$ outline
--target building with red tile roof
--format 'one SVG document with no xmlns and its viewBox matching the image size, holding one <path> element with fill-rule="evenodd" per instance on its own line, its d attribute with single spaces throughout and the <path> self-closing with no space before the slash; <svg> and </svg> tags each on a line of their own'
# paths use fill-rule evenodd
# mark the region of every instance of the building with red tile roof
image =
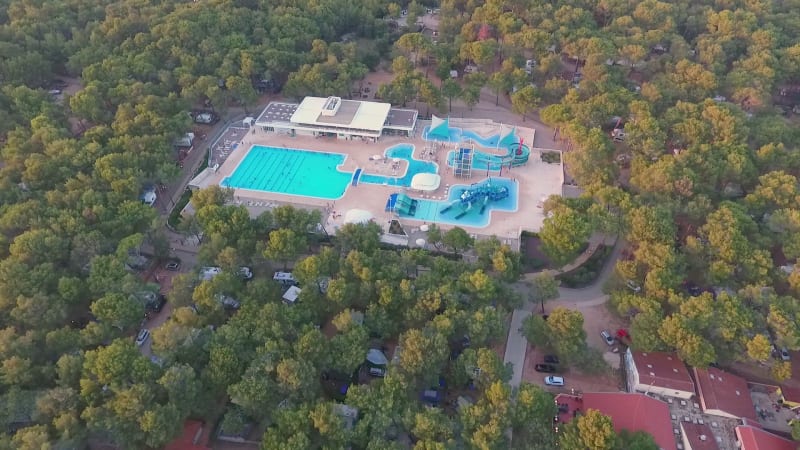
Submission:
<svg viewBox="0 0 800 450">
<path fill-rule="evenodd" d="M 185 421 L 183 432 L 180 436 L 165 446 L 163 450 L 210 450 L 210 447 L 208 446 L 209 434 L 204 432 L 204 426 L 203 422 L 191 420 Z"/>
<path fill-rule="evenodd" d="M 577 414 L 592 409 L 610 417 L 616 431 L 627 430 L 632 432 L 642 431 L 652 435 L 657 445 L 664 450 L 671 450 L 676 448 L 676 441 L 671 422 L 670 412 L 667 403 L 638 393 L 585 393 L 580 396 L 575 396 L 564 394 L 557 395 L 555 401 L 560 406 L 559 415 L 559 421 L 566 423 L 573 419 Z"/>
<path fill-rule="evenodd" d="M 747 419 L 757 422 L 757 418 L 753 401 L 750 394 L 746 380 L 742 378 L 713 367 L 706 369 L 693 368 L 697 391 L 703 411 L 708 414 L 739 419 Z"/>
<path fill-rule="evenodd" d="M 694 383 L 685 364 L 678 358 L 676 353 L 660 352 L 641 352 L 628 349 L 625 354 L 625 362 L 628 388 L 630 392 L 650 393 L 688 400 L 695 395 L 695 388 Z"/>
<path fill-rule="evenodd" d="M 789 440 L 763 430 L 764 429 L 748 426 L 737 426 L 735 430 L 740 446 L 740 450 L 797 450 L 798 446 L 797 442 Z"/>
<path fill-rule="evenodd" d="M 800 408 L 800 388 L 784 384 L 780 386 L 780 391 L 781 397 L 785 405 L 792 409 L 796 409 Z"/>
<path fill-rule="evenodd" d="M 705 424 L 698 424 L 690 422 L 683 422 L 679 425 L 681 426 L 683 449 L 687 450 L 720 450 L 720 447 L 710 427 Z"/>
</svg>

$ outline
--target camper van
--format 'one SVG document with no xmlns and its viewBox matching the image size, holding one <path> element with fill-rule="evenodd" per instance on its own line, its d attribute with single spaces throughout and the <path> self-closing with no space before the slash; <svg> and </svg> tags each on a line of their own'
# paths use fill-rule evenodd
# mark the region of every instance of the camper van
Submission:
<svg viewBox="0 0 800 450">
<path fill-rule="evenodd" d="M 293 276 L 291 272 L 286 272 L 276 271 L 273 276 L 273 280 L 280 282 L 284 287 L 292 286 L 297 284 L 297 280 Z"/>
</svg>

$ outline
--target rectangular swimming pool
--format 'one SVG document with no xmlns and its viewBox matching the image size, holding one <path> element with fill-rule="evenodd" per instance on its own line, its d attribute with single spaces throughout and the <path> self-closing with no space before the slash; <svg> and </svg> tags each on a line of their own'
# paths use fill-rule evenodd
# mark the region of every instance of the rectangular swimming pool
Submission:
<svg viewBox="0 0 800 450">
<path fill-rule="evenodd" d="M 326 199 L 337 199 L 343 196 L 352 177 L 352 173 L 340 171 L 336 168 L 345 161 L 346 156 L 342 154 L 262 146 L 253 146 L 231 175 L 220 183 L 225 187 L 238 188 Z"/>
<path fill-rule="evenodd" d="M 342 171 L 338 168 L 347 159 L 345 154 L 254 145 L 230 176 L 224 179 L 220 184 L 224 187 L 237 188 L 324 199 L 338 199 L 343 196 L 353 180 L 354 173 Z M 421 173 L 438 173 L 438 166 L 434 163 L 413 159 L 414 146 L 410 144 L 400 144 L 391 147 L 385 151 L 385 157 L 392 159 L 408 160 L 408 170 L 403 174 L 391 177 L 366 173 L 360 173 L 359 182 L 364 183 L 408 187 L 414 175 Z"/>
</svg>

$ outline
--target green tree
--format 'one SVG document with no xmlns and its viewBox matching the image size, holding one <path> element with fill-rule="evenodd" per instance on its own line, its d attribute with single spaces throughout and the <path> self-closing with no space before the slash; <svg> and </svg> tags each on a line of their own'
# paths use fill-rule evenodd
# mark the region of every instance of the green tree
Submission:
<svg viewBox="0 0 800 450">
<path fill-rule="evenodd" d="M 440 333 L 430 330 L 411 329 L 401 335 L 399 340 L 400 352 L 399 366 L 403 372 L 413 377 L 424 377 L 430 382 L 434 381 L 448 357 L 448 348 L 446 339 Z"/>
<path fill-rule="evenodd" d="M 524 320 L 521 331 L 532 344 L 555 350 L 554 351 L 566 361 L 582 352 L 586 345 L 586 334 L 583 328 L 583 315 L 578 311 L 558 307 L 551 311 L 546 322 L 540 315 L 532 315 Z"/>
<path fill-rule="evenodd" d="M 561 447 L 572 449 L 605 450 L 613 450 L 617 437 L 610 418 L 595 410 L 591 409 L 571 421 L 560 430 L 560 436 L 559 443 Z"/>
<path fill-rule="evenodd" d="M 432 244 L 437 250 L 441 247 L 443 239 L 443 234 L 440 228 L 435 224 L 430 224 L 427 233 L 427 238 L 428 242 Z"/>
<path fill-rule="evenodd" d="M 304 250 L 307 245 L 303 236 L 298 236 L 293 230 L 281 228 L 270 233 L 266 248 L 264 251 L 264 257 L 271 260 L 275 260 L 282 263 L 285 270 L 288 262 L 294 260 Z"/>
<path fill-rule="evenodd" d="M 140 323 L 144 315 L 144 303 L 133 297 L 127 297 L 122 294 L 108 294 L 93 303 L 91 307 L 92 312 L 98 319 L 122 330 L 127 330 L 132 328 Z"/>
<path fill-rule="evenodd" d="M 772 367 L 771 374 L 774 379 L 779 382 L 782 382 L 790 378 L 792 373 L 792 366 L 790 361 L 777 361 Z"/>
<path fill-rule="evenodd" d="M 577 256 L 591 234 L 591 227 L 587 218 L 575 210 L 568 208 L 556 209 L 551 216 L 545 218 L 540 232 L 541 246 L 542 250 L 553 263 L 560 266 L 566 264 Z"/>
<path fill-rule="evenodd" d="M 543 315 L 545 313 L 544 304 L 546 301 L 555 299 L 559 297 L 559 293 L 558 288 L 561 282 L 555 278 L 551 272 L 542 272 L 533 276 L 530 281 L 529 288 L 529 298 L 531 302 L 540 302 Z"/>
<path fill-rule="evenodd" d="M 627 430 L 621 430 L 617 438 L 616 448 L 620 449 L 641 450 L 658 450 L 659 448 L 652 435 L 642 431 L 631 432 Z"/>
<path fill-rule="evenodd" d="M 457 98 L 461 96 L 463 91 L 461 87 L 455 79 L 448 78 L 442 81 L 441 90 L 442 94 L 448 99 L 448 112 L 452 112 L 452 102 L 453 98 Z"/>
<path fill-rule="evenodd" d="M 357 250 L 369 255 L 377 250 L 380 242 L 380 236 L 382 231 L 380 226 L 374 222 L 370 222 L 365 224 L 355 224 L 351 223 L 343 225 L 337 232 L 337 242 L 342 254 L 345 255 L 352 250 Z"/>
<path fill-rule="evenodd" d="M 766 361 L 770 358 L 772 351 L 772 346 L 768 337 L 763 334 L 756 334 L 754 337 L 747 341 L 746 345 L 747 349 L 747 355 L 755 361 Z"/>
<path fill-rule="evenodd" d="M 558 412 L 552 395 L 537 385 L 522 383 L 517 390 L 515 396 L 515 402 L 512 411 L 513 448 L 556 448 L 557 436 L 551 424 L 552 419 Z"/>
<path fill-rule="evenodd" d="M 353 373 L 358 366 L 362 364 L 365 360 L 368 349 L 368 341 L 369 337 L 366 329 L 362 326 L 354 326 L 348 330 L 333 337 L 330 342 L 331 354 L 338 355 L 331 360 L 332 369 L 340 373 L 348 374 Z"/>
<path fill-rule="evenodd" d="M 519 89 L 511 95 L 512 108 L 514 112 L 520 114 L 524 122 L 529 113 L 534 111 L 541 101 L 535 87 L 529 84 Z"/>
<path fill-rule="evenodd" d="M 457 254 L 471 247 L 475 240 L 463 229 L 459 227 L 453 227 L 442 235 L 442 242 L 445 246 L 450 247 L 453 252 Z"/>
<path fill-rule="evenodd" d="M 800 422 L 796 419 L 790 422 L 792 438 L 797 441 L 800 441 Z"/>
</svg>

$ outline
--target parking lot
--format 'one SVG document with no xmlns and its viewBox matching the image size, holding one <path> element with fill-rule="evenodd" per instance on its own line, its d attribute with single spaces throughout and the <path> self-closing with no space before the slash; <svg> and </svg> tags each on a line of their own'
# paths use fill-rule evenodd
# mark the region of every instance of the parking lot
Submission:
<svg viewBox="0 0 800 450">
<path fill-rule="evenodd" d="M 574 368 L 565 368 L 559 366 L 557 372 L 551 375 L 563 376 L 565 380 L 565 386 L 561 388 L 547 387 L 547 389 L 553 392 L 572 392 L 573 388 L 576 392 L 616 392 L 622 390 L 622 377 L 618 370 L 610 369 L 604 373 L 600 374 L 585 374 Z M 545 386 L 544 381 L 544 377 L 552 374 L 536 372 L 535 365 L 544 362 L 544 352 L 540 349 L 535 348 L 529 344 L 526 353 L 525 366 L 523 372 L 523 381 L 542 386 Z"/>
</svg>

